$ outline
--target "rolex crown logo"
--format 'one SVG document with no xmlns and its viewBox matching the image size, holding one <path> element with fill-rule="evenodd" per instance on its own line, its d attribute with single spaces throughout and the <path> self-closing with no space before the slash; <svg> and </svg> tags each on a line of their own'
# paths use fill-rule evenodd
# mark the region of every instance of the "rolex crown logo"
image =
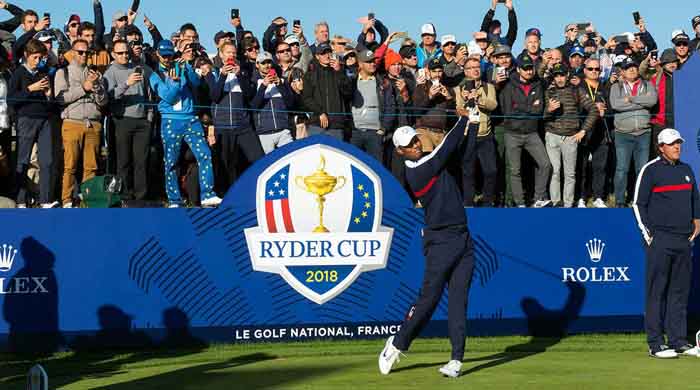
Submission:
<svg viewBox="0 0 700 390">
<path fill-rule="evenodd" d="M 605 243 L 604 243 L 599 239 L 595 238 L 590 240 L 586 243 L 586 247 L 588 251 L 589 256 L 592 261 L 598 263 L 602 258 L 603 252 L 605 247 Z"/>
<path fill-rule="evenodd" d="M 11 246 L 12 245 L 3 244 L 0 253 L 0 271 L 5 272 L 9 271 L 12 267 L 15 257 L 18 251 Z"/>
</svg>

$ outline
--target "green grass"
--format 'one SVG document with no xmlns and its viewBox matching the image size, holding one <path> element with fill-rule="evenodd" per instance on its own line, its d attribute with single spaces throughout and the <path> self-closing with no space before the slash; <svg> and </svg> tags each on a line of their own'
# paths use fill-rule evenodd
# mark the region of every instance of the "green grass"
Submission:
<svg viewBox="0 0 700 390">
<path fill-rule="evenodd" d="M 390 376 L 383 376 L 378 373 L 376 358 L 383 345 L 383 341 L 323 342 L 279 344 L 216 345 L 202 350 L 164 350 L 144 352 L 83 354 L 63 353 L 40 360 L 49 374 L 49 384 L 52 389 L 166 390 L 175 389 L 270 389 L 274 388 L 311 389 L 402 389 L 406 388 L 439 389 L 667 389 L 700 389 L 697 375 L 700 359 L 688 358 L 665 361 L 647 357 L 644 335 L 588 335 L 570 337 L 562 340 L 507 337 L 469 339 L 463 366 L 464 375 L 457 379 L 444 378 L 436 371 L 449 357 L 449 342 L 444 339 L 418 339 Z M 0 354 L 0 390 L 23 389 L 23 375 L 34 361 Z"/>
</svg>

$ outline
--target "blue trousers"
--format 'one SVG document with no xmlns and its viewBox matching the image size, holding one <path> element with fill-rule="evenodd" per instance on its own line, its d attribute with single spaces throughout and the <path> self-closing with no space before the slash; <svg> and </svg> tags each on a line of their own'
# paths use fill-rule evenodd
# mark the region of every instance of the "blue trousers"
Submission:
<svg viewBox="0 0 700 390">
<path fill-rule="evenodd" d="M 170 204 L 178 204 L 182 202 L 180 193 L 177 173 L 174 168 L 180 153 L 181 141 L 185 141 L 194 155 L 198 163 L 201 200 L 205 200 L 215 196 L 213 189 L 213 173 L 210 147 L 205 141 L 203 127 L 197 118 L 183 120 L 163 119 L 161 127 L 161 136 L 163 141 L 165 162 L 166 193 Z"/>
<path fill-rule="evenodd" d="M 625 204 L 625 191 L 627 188 L 627 177 L 631 160 L 634 156 L 635 170 L 637 176 L 642 168 L 649 160 L 649 152 L 651 140 L 651 134 L 648 132 L 638 136 L 616 132 L 615 137 L 616 165 L 614 180 L 614 188 L 617 206 Z"/>
<path fill-rule="evenodd" d="M 688 235 L 671 234 L 659 231 L 654 233 L 652 242 L 650 246 L 644 244 L 646 252 L 646 291 L 645 330 L 647 334 L 647 342 L 651 348 L 656 348 L 665 343 L 672 348 L 678 348 L 687 344 L 687 309 L 692 280 L 692 261 L 691 244 L 688 240 Z M 664 333 L 668 338 L 668 344 L 664 339 Z"/>
<path fill-rule="evenodd" d="M 419 334 L 432 317 L 433 313 L 439 302 L 446 283 L 448 288 L 448 330 L 452 348 L 451 359 L 461 361 L 464 355 L 467 299 L 475 263 L 471 236 L 466 227 L 455 228 L 436 230 L 425 229 L 423 238 L 425 261 L 425 272 L 420 294 L 415 304 L 411 308 L 394 341 L 394 346 L 402 351 L 407 351 L 411 343 Z"/>
</svg>

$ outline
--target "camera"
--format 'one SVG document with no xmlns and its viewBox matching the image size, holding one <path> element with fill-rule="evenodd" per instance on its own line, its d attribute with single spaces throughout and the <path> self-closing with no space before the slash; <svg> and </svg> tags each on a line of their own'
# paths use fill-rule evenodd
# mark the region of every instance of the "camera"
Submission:
<svg viewBox="0 0 700 390">
<path fill-rule="evenodd" d="M 239 9 L 231 9 L 231 19 L 235 19 L 240 17 L 239 14 Z"/>
</svg>

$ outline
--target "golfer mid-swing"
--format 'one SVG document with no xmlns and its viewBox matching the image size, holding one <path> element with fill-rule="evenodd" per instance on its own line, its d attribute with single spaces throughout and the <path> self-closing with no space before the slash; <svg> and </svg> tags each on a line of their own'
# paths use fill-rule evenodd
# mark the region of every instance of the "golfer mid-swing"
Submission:
<svg viewBox="0 0 700 390">
<path fill-rule="evenodd" d="M 425 226 L 422 233 L 425 259 L 425 272 L 421 291 L 416 303 L 411 308 L 398 334 L 389 338 L 379 357 L 379 369 L 382 374 L 389 374 L 402 351 L 406 351 L 430 319 L 441 297 L 444 286 L 448 284 L 448 327 L 452 350 L 451 360 L 439 370 L 443 374 L 452 377 L 459 376 L 464 353 L 467 298 L 474 266 L 473 245 L 469 231 L 463 206 L 463 198 L 455 178 L 448 166 L 453 154 L 461 150 L 460 145 L 466 141 L 464 153 L 473 153 L 479 125 L 479 110 L 472 110 L 469 117 L 462 116 L 454 127 L 447 134 L 441 144 L 428 155 L 423 156 L 420 141 L 414 128 L 403 127 L 394 131 L 393 140 L 398 154 L 406 158 L 406 178 L 412 190 L 423 206 L 425 214 Z"/>
</svg>

